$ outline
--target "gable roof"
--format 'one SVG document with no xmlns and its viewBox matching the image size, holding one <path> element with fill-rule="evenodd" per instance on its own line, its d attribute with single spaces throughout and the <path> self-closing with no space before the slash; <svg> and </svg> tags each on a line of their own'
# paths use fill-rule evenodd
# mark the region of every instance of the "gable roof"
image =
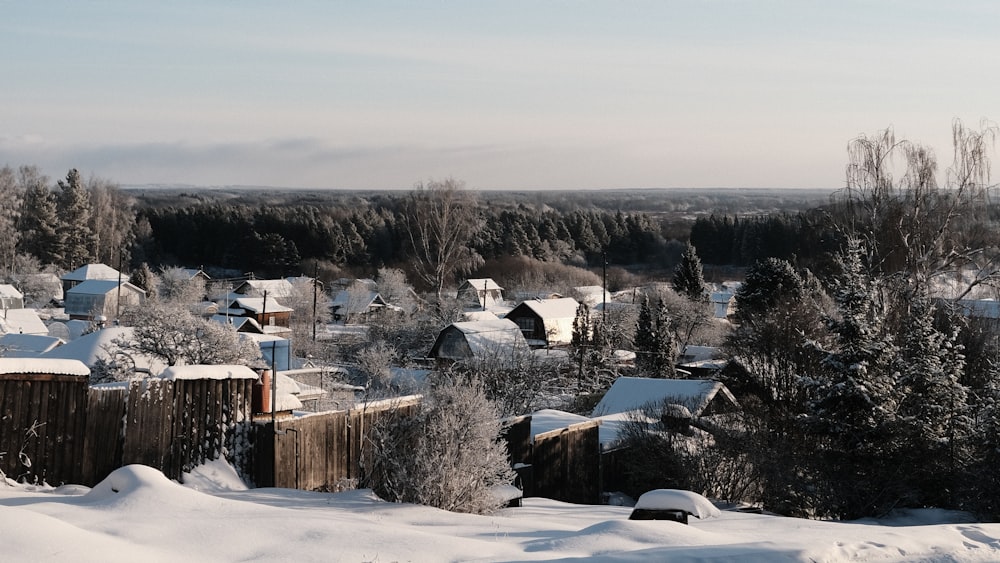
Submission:
<svg viewBox="0 0 1000 563">
<path fill-rule="evenodd" d="M 92 366 L 100 359 L 111 360 L 109 350 L 115 349 L 114 339 L 131 340 L 133 328 L 129 327 L 108 327 L 85 335 L 41 355 L 42 358 L 68 359 L 78 360 L 88 366 Z M 167 366 L 162 360 L 136 352 L 130 352 L 130 356 L 135 362 L 136 368 L 155 375 L 161 372 Z"/>
<path fill-rule="evenodd" d="M 479 291 L 490 290 L 502 290 L 503 288 L 496 283 L 492 278 L 474 278 L 465 280 L 458 289 L 460 291 L 469 288 Z"/>
<path fill-rule="evenodd" d="M 730 392 L 721 382 L 708 380 L 691 380 L 623 377 L 619 377 L 594 409 L 591 416 L 603 416 L 640 410 L 646 405 L 664 403 L 684 407 L 695 417 L 728 407 L 737 408 L 738 404 Z M 711 409 L 708 408 L 718 396 L 718 404 Z"/>
<path fill-rule="evenodd" d="M 0 356 L 7 357 L 36 357 L 41 354 L 49 351 L 61 345 L 64 341 L 59 338 L 45 335 L 27 334 L 8 333 L 0 337 Z"/>
<path fill-rule="evenodd" d="M 7 334 L 45 335 L 49 335 L 49 330 L 41 320 L 35 310 L 31 309 L 10 309 L 0 312 L 0 330 Z"/>
<path fill-rule="evenodd" d="M 66 291 L 66 295 L 106 295 L 120 286 L 117 279 L 111 280 L 93 279 L 89 279 L 78 284 Z M 127 281 L 122 281 L 121 284 L 122 289 L 130 290 L 145 295 L 145 291 Z"/>
<path fill-rule="evenodd" d="M 241 297 L 231 300 L 228 307 L 229 312 L 237 316 L 241 316 L 243 311 L 256 314 L 293 312 L 295 310 L 285 306 L 269 295 L 265 302 L 265 298 L 261 297 Z M 220 310 L 219 313 L 224 315 L 224 311 Z"/>
<path fill-rule="evenodd" d="M 121 275 L 119 271 L 104 264 L 99 263 L 97 264 L 87 264 L 62 276 L 61 280 L 68 281 L 105 280 L 118 280 Z"/>
<path fill-rule="evenodd" d="M 246 295 L 253 293 L 260 296 L 267 292 L 269 299 L 275 297 L 288 297 L 294 294 L 294 287 L 291 282 L 286 279 L 272 279 L 264 280 L 255 279 L 242 282 L 233 292 Z"/>
<path fill-rule="evenodd" d="M 551 319 L 563 319 L 567 318 L 574 319 L 576 315 L 580 303 L 576 300 L 570 297 L 563 298 L 526 300 L 521 304 L 535 312 L 538 316 L 544 320 Z"/>
<path fill-rule="evenodd" d="M 23 299 L 23 294 L 16 289 L 13 285 L 7 284 L 0 284 L 0 297 L 7 298 Z"/>
<path fill-rule="evenodd" d="M 378 292 L 370 290 L 366 292 L 364 290 L 352 289 L 338 291 L 331 303 L 331 308 L 336 309 L 347 308 L 348 310 L 342 312 L 348 314 L 358 314 L 367 312 L 372 306 L 381 307 L 387 306 L 386 302 Z"/>
</svg>

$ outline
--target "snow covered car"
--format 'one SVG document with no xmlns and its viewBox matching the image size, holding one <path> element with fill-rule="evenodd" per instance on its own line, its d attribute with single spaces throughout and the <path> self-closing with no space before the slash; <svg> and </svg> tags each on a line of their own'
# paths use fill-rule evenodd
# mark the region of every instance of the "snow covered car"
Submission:
<svg viewBox="0 0 1000 563">
<path fill-rule="evenodd" d="M 720 516 L 720 512 L 717 507 L 702 495 L 687 490 L 667 489 L 657 489 L 646 492 L 640 496 L 629 518 L 631 520 L 669 520 L 687 524 L 689 514 L 701 519 Z"/>
</svg>

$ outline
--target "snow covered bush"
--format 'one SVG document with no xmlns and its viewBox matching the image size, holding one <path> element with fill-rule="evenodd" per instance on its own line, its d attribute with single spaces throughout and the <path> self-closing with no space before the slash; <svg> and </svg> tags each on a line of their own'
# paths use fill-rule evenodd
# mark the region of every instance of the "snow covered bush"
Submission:
<svg viewBox="0 0 1000 563">
<path fill-rule="evenodd" d="M 486 398 L 481 385 L 467 382 L 460 384 L 450 380 L 439 382 L 430 389 L 423 402 L 410 417 L 400 413 L 382 418 L 372 432 L 372 454 L 361 485 L 372 488 L 379 496 L 389 501 L 421 504 L 455 512 L 488 513 L 500 507 L 503 502 L 491 493 L 495 487 L 512 483 L 514 475 L 509 463 L 505 444 L 499 441 L 501 426 L 494 407 Z"/>
</svg>

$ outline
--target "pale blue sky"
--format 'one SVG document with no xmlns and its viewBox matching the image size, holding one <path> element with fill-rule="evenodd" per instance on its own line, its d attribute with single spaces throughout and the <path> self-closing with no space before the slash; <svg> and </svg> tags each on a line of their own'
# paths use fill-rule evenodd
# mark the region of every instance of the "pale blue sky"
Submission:
<svg viewBox="0 0 1000 563">
<path fill-rule="evenodd" d="M 667 1 L 502 1 L 216 2 L 0 1 L 0 164 L 37 164 L 55 178 L 72 168 L 125 184 L 253 185 L 349 188 L 408 188 L 417 182 L 454 176 L 473 188 L 789 187 L 838 188 L 843 184 L 846 144 L 855 136 L 893 126 L 898 135 L 933 147 L 943 167 L 951 162 L 950 127 L 955 117 L 974 127 L 983 118 L 1000 120 L 1000 5 L 991 2 L 743 0 Z"/>
</svg>

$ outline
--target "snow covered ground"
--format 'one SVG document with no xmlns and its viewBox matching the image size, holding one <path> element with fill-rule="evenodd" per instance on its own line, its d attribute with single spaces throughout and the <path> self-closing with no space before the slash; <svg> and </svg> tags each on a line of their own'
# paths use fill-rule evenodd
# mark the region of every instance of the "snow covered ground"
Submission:
<svg viewBox="0 0 1000 563">
<path fill-rule="evenodd" d="M 490 516 L 461 515 L 419 506 L 383 502 L 366 489 L 333 494 L 279 489 L 246 489 L 226 464 L 212 463 L 196 470 L 183 486 L 165 479 L 159 471 L 141 466 L 123 467 L 93 489 L 71 486 L 54 489 L 0 485 L 0 557 L 4 561 L 152 562 L 165 561 L 344 561 L 351 562 L 434 561 L 1000 561 L 1000 524 L 930 523 L 956 519 L 957 515 L 940 511 L 911 512 L 887 526 L 885 522 L 832 523 L 723 511 L 718 518 L 692 519 L 689 526 L 667 521 L 630 521 L 628 507 L 575 505 L 542 499 L 525 499 L 524 507 L 507 509 Z"/>
</svg>

